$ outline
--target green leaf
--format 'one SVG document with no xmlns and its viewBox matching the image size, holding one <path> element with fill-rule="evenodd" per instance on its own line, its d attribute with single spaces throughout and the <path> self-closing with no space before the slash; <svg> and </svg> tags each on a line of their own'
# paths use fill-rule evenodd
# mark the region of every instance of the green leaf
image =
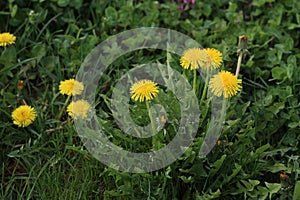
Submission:
<svg viewBox="0 0 300 200">
<path fill-rule="evenodd" d="M 272 199 L 272 195 L 276 193 L 280 190 L 281 186 L 281 184 L 277 183 L 271 183 L 265 182 L 265 184 L 269 190 L 269 199 Z"/>
<path fill-rule="evenodd" d="M 20 157 L 19 154 L 20 150 L 16 149 L 18 150 L 11 151 L 7 156 L 12 158 L 16 157 Z"/>
<path fill-rule="evenodd" d="M 279 111 L 285 108 L 285 102 L 277 102 L 275 103 L 274 104 L 274 105 L 266 109 L 267 110 L 271 112 L 275 115 L 278 114 Z"/>
<path fill-rule="evenodd" d="M 275 163 L 275 164 L 270 166 L 266 169 L 269 169 L 267 170 L 273 173 L 277 173 L 281 171 L 285 171 L 290 173 L 291 171 L 291 169 L 290 169 L 285 165 L 281 163 Z M 277 155 L 275 154 L 270 154 L 273 155 Z M 288 150 L 290 149 L 289 147 Z"/>
<path fill-rule="evenodd" d="M 111 7 L 107 7 L 109 8 L 106 8 L 105 13 L 106 19 L 109 25 L 114 25 L 116 22 L 117 24 L 118 14 L 115 8 Z"/>
<path fill-rule="evenodd" d="M 257 187 L 258 191 L 258 196 L 260 200 L 262 200 L 266 199 L 269 193 L 267 188 L 265 187 L 259 186 Z"/>
<path fill-rule="evenodd" d="M 198 200 L 209 200 L 214 199 L 220 197 L 221 193 L 221 192 L 219 189 L 215 192 L 211 192 L 210 190 L 210 193 L 205 193 L 205 194 L 201 196 L 198 194 L 196 195 L 195 199 Z"/>
<path fill-rule="evenodd" d="M 3 92 L 2 95 L 3 101 L 5 101 L 9 103 L 10 102 L 15 102 L 17 98 L 16 95 L 10 92 Z"/>
<path fill-rule="evenodd" d="M 231 175 L 226 177 L 223 182 L 222 185 L 227 183 L 233 178 L 241 171 L 242 167 L 242 166 L 235 163 L 235 169 L 233 169 L 233 171 Z"/>
<path fill-rule="evenodd" d="M 46 45 L 43 43 L 38 43 L 32 48 L 31 53 L 32 57 L 36 57 L 38 63 L 39 61 L 40 63 L 41 58 L 43 58 L 46 54 Z"/>
<path fill-rule="evenodd" d="M 16 5 L 14 5 L 11 9 L 11 17 L 14 18 L 18 10 L 18 6 Z"/>
<path fill-rule="evenodd" d="M 203 168 L 203 163 L 200 161 L 197 162 L 196 160 L 196 163 L 189 169 L 187 171 L 193 174 L 195 178 L 199 178 L 200 180 L 200 177 L 208 177 L 208 175 L 204 167 Z"/>
<path fill-rule="evenodd" d="M 188 183 L 192 182 L 193 179 L 190 175 L 189 177 L 183 176 L 178 177 L 182 180 L 183 180 L 184 183 Z"/>
<path fill-rule="evenodd" d="M 17 53 L 16 54 L 16 49 L 13 47 L 7 47 L 9 48 L 5 48 L 5 49 L 2 53 L 0 57 L 0 64 L 6 65 L 5 66 L 5 67 L 13 65 L 16 61 Z"/>
<path fill-rule="evenodd" d="M 285 68 L 281 67 L 274 67 L 272 70 L 272 77 L 275 79 L 279 80 L 283 80 L 287 77 L 287 73 Z"/>
<path fill-rule="evenodd" d="M 121 196 L 119 191 L 113 190 L 107 190 L 104 192 L 104 196 L 108 198 L 107 199 L 111 198 L 112 197 L 117 197 Z"/>
<path fill-rule="evenodd" d="M 287 62 L 287 75 L 290 81 L 291 80 L 292 80 L 293 75 L 297 65 L 296 56 L 292 55 L 288 57 Z"/>
<path fill-rule="evenodd" d="M 261 182 L 257 180 L 251 180 L 245 181 L 247 180 L 242 180 L 236 184 L 238 188 L 232 192 L 230 193 L 233 195 L 241 194 L 242 193 L 246 193 L 254 190 L 255 186 L 256 186 Z"/>
<path fill-rule="evenodd" d="M 64 7 L 68 6 L 69 4 L 69 0 L 58 0 L 57 2 L 59 6 Z"/>
<path fill-rule="evenodd" d="M 290 128 L 293 128 L 300 127 L 300 122 L 292 122 L 288 124 L 289 129 Z"/>
<path fill-rule="evenodd" d="M 253 6 L 258 6 L 259 7 L 265 4 L 266 3 L 270 3 L 276 1 L 274 0 L 254 0 L 252 3 Z"/>
<path fill-rule="evenodd" d="M 251 180 L 245 181 L 247 180 L 241 180 L 240 182 L 243 184 L 244 192 L 251 191 L 255 188 L 255 186 L 259 184 L 261 182 L 257 180 Z"/>
<path fill-rule="evenodd" d="M 284 101 L 286 101 L 286 99 L 294 95 L 292 93 L 292 89 L 289 85 L 284 89 L 278 90 L 279 93 L 278 94 L 281 100 L 282 99 Z"/>
<path fill-rule="evenodd" d="M 256 148 L 255 154 L 261 155 L 259 154 L 261 154 L 271 147 L 271 145 L 270 144 L 266 144 L 262 146 L 257 149 Z"/>
<path fill-rule="evenodd" d="M 293 197 L 294 200 L 299 200 L 300 198 L 300 181 L 297 181 L 295 187 Z"/>
<path fill-rule="evenodd" d="M 210 172 L 209 176 L 212 176 L 216 174 L 217 172 L 221 167 L 224 161 L 227 156 L 226 154 L 221 157 L 221 158 L 214 162 L 212 166 L 213 168 Z"/>
<path fill-rule="evenodd" d="M 74 8 L 78 9 L 81 8 L 82 4 L 82 1 L 84 0 L 72 0 L 71 2 L 70 0 L 70 4 L 69 2 L 70 6 L 76 7 Z"/>
</svg>

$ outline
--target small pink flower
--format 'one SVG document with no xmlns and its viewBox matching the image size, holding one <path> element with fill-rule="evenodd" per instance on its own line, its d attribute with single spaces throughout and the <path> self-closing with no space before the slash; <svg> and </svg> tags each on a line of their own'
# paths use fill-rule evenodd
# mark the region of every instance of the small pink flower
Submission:
<svg viewBox="0 0 300 200">
<path fill-rule="evenodd" d="M 184 6 L 182 5 L 178 5 L 178 9 L 182 11 L 184 10 Z"/>
</svg>

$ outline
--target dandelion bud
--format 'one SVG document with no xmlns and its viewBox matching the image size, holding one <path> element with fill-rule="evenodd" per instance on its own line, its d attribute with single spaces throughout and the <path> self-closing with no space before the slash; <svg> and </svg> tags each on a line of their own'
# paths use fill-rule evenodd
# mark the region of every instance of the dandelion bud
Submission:
<svg viewBox="0 0 300 200">
<path fill-rule="evenodd" d="M 23 87 L 23 80 L 19 80 L 17 85 L 18 91 L 21 91 Z"/>
</svg>

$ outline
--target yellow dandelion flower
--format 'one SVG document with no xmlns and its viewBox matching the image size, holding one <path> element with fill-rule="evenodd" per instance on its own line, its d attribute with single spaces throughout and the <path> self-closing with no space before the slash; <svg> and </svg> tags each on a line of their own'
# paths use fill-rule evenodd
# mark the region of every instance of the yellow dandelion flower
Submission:
<svg viewBox="0 0 300 200">
<path fill-rule="evenodd" d="M 189 69 L 190 68 L 192 70 L 196 69 L 200 67 L 204 69 L 208 69 L 208 64 L 210 60 L 210 58 L 206 51 L 204 49 L 196 48 L 191 48 L 185 51 L 180 59 L 181 66 L 185 69 Z"/>
<path fill-rule="evenodd" d="M 212 48 L 206 48 L 205 50 L 209 56 L 211 60 L 210 65 L 211 65 L 210 67 L 214 69 L 217 68 L 219 68 L 221 65 L 223 60 L 222 59 L 222 53 L 216 49 Z"/>
<path fill-rule="evenodd" d="M 78 117 L 85 118 L 87 117 L 88 111 L 90 109 L 90 105 L 87 101 L 83 100 L 79 100 L 75 102 L 71 102 L 67 108 L 68 115 L 75 119 Z"/>
<path fill-rule="evenodd" d="M 1 33 L 0 36 L 0 46 L 6 46 L 12 44 L 14 44 L 16 39 L 16 37 L 14 35 L 7 32 L 3 33 Z"/>
<path fill-rule="evenodd" d="M 71 95 L 77 95 L 81 94 L 84 88 L 84 85 L 80 82 L 77 81 L 73 79 L 68 79 L 70 80 L 61 81 L 59 87 L 60 93 L 62 94 L 66 94 L 70 96 Z"/>
<path fill-rule="evenodd" d="M 157 84 L 150 80 L 149 80 L 143 79 L 145 80 L 141 80 L 133 84 L 131 88 L 130 87 L 130 92 L 132 95 L 131 97 L 133 100 L 142 102 L 145 100 L 150 100 L 157 96 L 158 92 L 159 92 Z"/>
<path fill-rule="evenodd" d="M 30 106 L 26 105 L 21 105 L 23 106 L 20 106 L 13 111 L 11 115 L 13 120 L 13 123 L 19 127 L 26 127 L 30 125 L 35 119 L 36 118 L 36 114 L 35 109 Z"/>
<path fill-rule="evenodd" d="M 231 73 L 226 71 L 222 71 L 212 77 L 209 83 L 209 87 L 214 94 L 214 95 L 219 96 L 224 95 L 225 98 L 228 98 L 234 96 L 241 90 L 242 86 L 240 84 L 243 82 L 241 81 L 243 80 L 239 79 Z"/>
</svg>

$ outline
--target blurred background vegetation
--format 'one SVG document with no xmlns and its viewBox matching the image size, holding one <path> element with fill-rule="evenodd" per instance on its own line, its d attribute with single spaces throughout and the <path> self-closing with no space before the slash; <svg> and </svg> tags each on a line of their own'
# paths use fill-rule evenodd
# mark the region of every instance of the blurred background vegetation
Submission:
<svg viewBox="0 0 300 200">
<path fill-rule="evenodd" d="M 114 0 L 110 1 L 94 0 L 90 1 L 78 0 L 6 0 L 0 2 L 0 32 L 9 32 L 15 35 L 17 39 L 14 45 L 0 48 L 0 164 L 0 196 L 4 199 L 294 199 L 300 199 L 299 164 L 300 116 L 299 118 L 300 70 L 298 66 L 300 56 L 299 44 L 300 32 L 300 1 L 290 0 L 202 0 L 190 1 Z M 65 100 L 58 92 L 59 81 L 75 76 L 82 62 L 93 48 L 110 36 L 136 27 L 161 27 L 176 30 L 193 38 L 205 47 L 212 47 L 222 51 L 226 70 L 234 72 L 237 60 L 236 48 L 238 36 L 246 34 L 249 38 L 249 53 L 244 57 L 240 74 L 243 81 L 243 89 L 240 95 L 231 99 L 220 140 L 211 153 L 205 158 L 198 158 L 197 142 L 179 159 L 168 167 L 152 173 L 132 174 L 121 172 L 108 168 L 93 158 L 83 146 L 67 115 L 58 121 L 55 117 Z M 130 69 L 132 63 L 150 62 L 159 58 L 144 50 L 119 58 L 103 77 L 99 90 L 105 96 L 98 100 L 103 112 L 101 117 L 109 123 L 110 119 L 105 100 L 110 97 L 114 84 L 119 76 Z M 37 108 L 38 118 L 32 126 L 22 129 L 12 124 L 11 111 L 24 102 Z M 19 92 L 17 85 L 19 80 L 24 80 L 23 89 Z M 111 133 L 118 132 L 117 128 L 110 128 Z"/>
</svg>

